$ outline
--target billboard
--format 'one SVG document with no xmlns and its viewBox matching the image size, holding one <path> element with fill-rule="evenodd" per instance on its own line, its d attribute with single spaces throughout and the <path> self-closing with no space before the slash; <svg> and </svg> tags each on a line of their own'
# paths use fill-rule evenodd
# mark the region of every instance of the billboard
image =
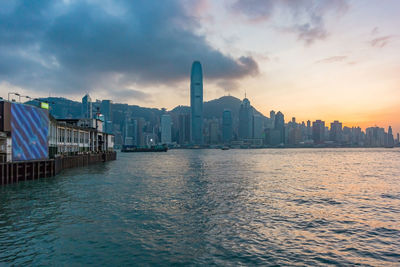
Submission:
<svg viewBox="0 0 400 267">
<path fill-rule="evenodd" d="M 32 106 L 16 103 L 12 103 L 11 108 L 11 125 L 12 147 L 12 161 L 39 160 L 48 158 L 48 145 L 49 123 L 49 116 L 47 110 Z"/>
</svg>

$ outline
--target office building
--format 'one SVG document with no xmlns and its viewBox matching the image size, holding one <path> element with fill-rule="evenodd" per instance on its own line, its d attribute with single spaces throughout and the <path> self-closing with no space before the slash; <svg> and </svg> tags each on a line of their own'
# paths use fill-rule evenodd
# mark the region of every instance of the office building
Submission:
<svg viewBox="0 0 400 267">
<path fill-rule="evenodd" d="M 253 130 L 252 128 L 253 135 L 253 139 L 259 139 L 263 138 L 264 126 L 264 118 L 261 116 L 257 114 L 253 115 Z"/>
<path fill-rule="evenodd" d="M 81 118 L 85 119 L 89 118 L 89 119 L 93 118 L 93 114 L 92 101 L 90 96 L 88 95 L 90 94 L 86 94 L 82 99 L 82 105 Z"/>
<path fill-rule="evenodd" d="M 239 112 L 239 137 L 241 140 L 254 138 L 253 137 L 253 127 L 252 123 L 253 115 L 253 109 L 250 104 L 250 101 L 246 98 L 244 98 L 241 104 Z"/>
<path fill-rule="evenodd" d="M 277 132 L 279 135 L 279 139 L 275 139 L 275 141 L 279 141 L 279 144 L 284 144 L 286 135 L 285 132 L 285 126 L 284 117 L 283 113 L 279 111 L 275 116 L 274 128 L 275 132 L 273 136 L 276 138 Z"/>
<path fill-rule="evenodd" d="M 114 132 L 113 131 L 112 116 L 112 101 L 110 100 L 103 100 L 101 101 L 100 110 L 102 115 L 103 113 L 104 117 L 105 132 L 110 133 Z"/>
<path fill-rule="evenodd" d="M 341 143 L 342 141 L 342 133 L 343 135 L 342 128 L 342 123 L 341 123 L 338 121 L 334 121 L 331 125 L 329 136 L 329 140 L 334 142 L 337 143 Z"/>
<path fill-rule="evenodd" d="M 197 145 L 203 145 L 203 82 L 202 67 L 200 62 L 196 61 L 192 63 L 191 76 L 190 93 L 191 103 L 191 140 L 192 144 Z"/>
<path fill-rule="evenodd" d="M 171 142 L 171 116 L 167 114 L 165 114 L 161 116 L 161 143 L 164 144 L 170 144 Z"/>
<path fill-rule="evenodd" d="M 325 122 L 320 120 L 316 120 L 312 125 L 312 139 L 313 139 L 315 144 L 319 144 L 324 143 L 325 139 Z"/>
</svg>

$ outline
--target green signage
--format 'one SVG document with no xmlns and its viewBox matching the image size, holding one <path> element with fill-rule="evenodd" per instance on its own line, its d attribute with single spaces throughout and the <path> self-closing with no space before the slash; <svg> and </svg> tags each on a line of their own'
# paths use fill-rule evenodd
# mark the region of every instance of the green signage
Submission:
<svg viewBox="0 0 400 267">
<path fill-rule="evenodd" d="M 41 108 L 45 109 L 49 109 L 49 104 L 45 102 L 41 102 Z"/>
</svg>

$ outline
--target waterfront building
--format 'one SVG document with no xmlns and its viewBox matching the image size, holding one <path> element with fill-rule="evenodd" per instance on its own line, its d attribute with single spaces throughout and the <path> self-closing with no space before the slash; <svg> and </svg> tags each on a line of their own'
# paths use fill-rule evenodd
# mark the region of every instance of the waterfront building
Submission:
<svg viewBox="0 0 400 267">
<path fill-rule="evenodd" d="M 266 132 L 266 142 L 268 145 L 275 146 L 282 145 L 282 135 L 280 130 L 274 129 L 268 129 Z"/>
<path fill-rule="evenodd" d="M 214 120 L 209 121 L 208 126 L 208 140 L 209 144 L 215 144 L 219 143 L 219 125 L 218 120 L 214 119 Z"/>
<path fill-rule="evenodd" d="M 231 110 L 226 109 L 223 111 L 222 120 L 222 142 L 226 144 L 231 142 L 232 141 L 233 133 L 233 127 L 232 114 Z"/>
<path fill-rule="evenodd" d="M 128 116 L 126 116 L 125 120 L 123 140 L 123 145 L 134 146 L 138 146 L 138 142 L 137 138 L 138 134 L 137 135 L 138 129 L 137 120 L 132 119 Z"/>
<path fill-rule="evenodd" d="M 172 140 L 171 139 L 171 116 L 167 114 L 163 114 L 161 117 L 161 143 L 164 144 L 170 144 Z"/>
<path fill-rule="evenodd" d="M 391 147 L 394 146 L 394 139 L 392 131 L 392 127 L 390 126 L 388 127 L 387 140 L 387 146 Z"/>
<path fill-rule="evenodd" d="M 261 139 L 263 138 L 264 126 L 264 118 L 261 116 L 257 114 L 253 115 L 253 130 L 252 128 L 253 135 L 252 139 Z"/>
<path fill-rule="evenodd" d="M 136 138 L 137 142 L 137 146 L 142 146 L 146 145 L 145 138 L 145 134 L 144 136 L 145 131 L 146 123 L 145 119 L 141 117 L 134 118 L 135 122 L 136 120 L 137 130 L 137 136 Z"/>
<path fill-rule="evenodd" d="M 192 63 L 191 76 L 190 93 L 191 101 L 191 140 L 192 144 L 197 145 L 203 145 L 203 80 L 202 67 L 200 61 L 196 61 Z"/>
<path fill-rule="evenodd" d="M 315 120 L 317 121 L 313 122 L 312 129 L 312 139 L 313 139 L 315 144 L 320 144 L 324 142 L 325 140 L 325 122 L 320 120 Z"/>
<path fill-rule="evenodd" d="M 250 104 L 250 101 L 246 98 L 244 98 L 241 104 L 239 112 L 239 137 L 241 140 L 254 138 L 253 137 L 253 125 L 252 121 L 253 117 L 253 109 Z"/>
<path fill-rule="evenodd" d="M 113 133 L 112 114 L 112 101 L 110 100 L 102 100 L 101 103 L 100 110 L 101 112 L 104 116 L 105 132 L 109 133 Z"/>
<path fill-rule="evenodd" d="M 352 127 L 351 129 L 351 133 L 350 144 L 352 145 L 359 146 L 363 146 L 363 133 L 360 127 Z"/>
<path fill-rule="evenodd" d="M 190 130 L 191 126 L 190 121 L 190 114 L 183 113 L 178 115 L 178 143 L 181 145 L 186 145 L 190 143 Z"/>
<path fill-rule="evenodd" d="M 47 109 L 30 105 L 5 101 L 0 101 L 0 147 L 6 148 L 0 152 L 3 162 L 42 160 L 56 157 L 56 155 L 112 151 L 114 144 L 114 136 L 106 133 L 103 130 L 101 122 L 95 119 L 56 119 L 49 114 Z"/>
<path fill-rule="evenodd" d="M 284 144 L 285 142 L 286 137 L 285 130 L 285 126 L 284 117 L 283 113 L 279 111 L 275 116 L 275 119 L 274 130 L 278 132 L 279 134 L 279 144 Z M 274 138 L 275 136 L 276 132 L 275 134 L 274 132 Z"/>
<path fill-rule="evenodd" d="M 271 110 L 270 112 L 270 116 L 268 126 L 268 128 L 273 129 L 274 129 L 275 123 L 275 115 L 276 115 L 274 110 Z"/>
<path fill-rule="evenodd" d="M 292 145 L 296 145 L 300 143 L 302 139 L 302 131 L 300 125 L 296 123 L 296 119 L 293 117 L 291 122 L 289 122 L 287 126 L 288 130 L 288 144 Z M 304 121 L 303 124 L 304 126 Z"/>
<path fill-rule="evenodd" d="M 334 142 L 337 143 L 341 143 L 342 141 L 342 133 L 343 135 L 342 128 L 342 123 L 338 122 L 340 121 L 335 120 L 331 125 L 329 137 L 330 137 L 329 140 Z"/>
<path fill-rule="evenodd" d="M 371 147 L 377 147 L 384 146 L 385 144 L 385 135 L 384 128 L 376 127 L 370 127 L 366 129 L 366 136 L 365 145 Z"/>
<path fill-rule="evenodd" d="M 82 99 L 82 107 L 81 118 L 93 118 L 93 110 L 91 96 L 90 98 L 89 94 L 86 94 Z"/>
</svg>

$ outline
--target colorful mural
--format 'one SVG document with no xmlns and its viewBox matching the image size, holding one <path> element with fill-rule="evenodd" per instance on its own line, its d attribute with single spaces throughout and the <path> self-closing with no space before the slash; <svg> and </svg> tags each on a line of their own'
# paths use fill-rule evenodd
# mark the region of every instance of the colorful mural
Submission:
<svg viewBox="0 0 400 267">
<path fill-rule="evenodd" d="M 11 105 L 12 151 L 12 157 L 13 161 L 38 160 L 48 158 L 48 144 L 49 122 L 49 116 L 47 110 L 23 104 L 14 103 Z"/>
</svg>

